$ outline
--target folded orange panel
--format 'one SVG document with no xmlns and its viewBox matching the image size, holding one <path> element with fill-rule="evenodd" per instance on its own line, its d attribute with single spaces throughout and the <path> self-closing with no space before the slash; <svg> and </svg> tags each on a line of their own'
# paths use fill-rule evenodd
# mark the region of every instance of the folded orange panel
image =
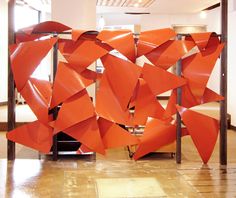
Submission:
<svg viewBox="0 0 236 198">
<path fill-rule="evenodd" d="M 40 121 L 34 121 L 36 122 L 29 123 L 15 129 L 11 131 L 6 134 L 7 138 L 12 141 L 29 147 L 37 150 L 44 153 L 48 153 L 50 150 L 52 145 L 53 129 L 50 127 L 39 122 Z"/>
<path fill-rule="evenodd" d="M 141 67 L 138 66 L 128 61 L 123 60 L 112 55 L 108 54 L 101 59 L 104 67 L 105 67 L 107 78 L 108 76 L 108 81 L 112 89 L 112 90 L 119 101 L 121 106 L 123 110 L 127 110 L 128 104 L 132 96 L 140 75 L 141 73 Z"/>
<path fill-rule="evenodd" d="M 188 80 L 189 86 L 194 96 L 198 101 L 199 102 L 204 93 L 205 89 L 211 73 L 215 65 L 216 61 L 220 54 L 224 46 L 224 44 L 219 44 L 219 45 L 208 48 L 204 51 L 203 52 L 192 55 L 182 60 L 183 68 L 183 73 L 184 77 Z"/>
<path fill-rule="evenodd" d="M 92 40 L 83 40 L 83 41 L 71 55 L 67 58 L 68 62 L 69 63 L 75 66 L 77 66 L 84 69 L 90 65 L 98 59 L 108 53 L 108 51 L 96 44 L 96 42 Z M 77 70 L 77 67 L 73 67 L 76 71 L 80 72 L 82 70 Z"/>
<path fill-rule="evenodd" d="M 166 42 L 172 38 L 176 36 L 176 34 L 173 30 L 169 28 L 165 28 L 165 29 L 152 30 L 143 32 L 141 32 L 138 43 L 137 47 L 137 51 L 138 57 L 146 54 L 150 52 L 162 44 Z"/>
<path fill-rule="evenodd" d="M 94 116 L 77 124 L 71 127 L 66 129 L 64 132 L 77 140 L 90 149 L 91 149 L 91 151 L 97 152 L 104 155 L 105 153 L 104 146 L 102 141 L 97 123 L 96 116 Z"/>
<path fill-rule="evenodd" d="M 200 51 L 204 51 L 205 49 L 209 47 L 218 45 L 220 42 L 218 37 L 217 37 L 215 33 L 209 32 L 205 32 L 203 33 L 193 33 L 189 35 L 191 36 L 188 36 L 184 39 L 187 40 L 194 41 L 198 47 Z"/>
<path fill-rule="evenodd" d="M 133 120 L 133 124 L 136 125 L 145 125 L 148 118 L 149 117 L 157 118 L 161 119 L 162 118 L 164 113 L 164 109 L 159 102 L 156 97 L 151 91 L 149 87 L 146 82 L 142 79 L 140 79 L 139 82 L 140 84 L 136 100 L 135 111 Z"/>
<path fill-rule="evenodd" d="M 50 107 L 52 108 L 63 102 L 72 96 L 81 91 L 94 82 L 93 79 L 84 78 L 84 77 L 72 69 L 71 69 L 69 64 L 61 62 L 59 62 L 57 69 L 56 77 L 55 78 L 53 88 L 53 93 Z"/>
<path fill-rule="evenodd" d="M 206 88 L 204 92 L 203 97 L 201 99 L 201 104 L 203 104 L 211 102 L 220 101 L 224 100 L 224 97 L 216 93 L 210 89 L 208 88 Z"/>
<path fill-rule="evenodd" d="M 72 126 L 89 118 L 95 115 L 94 107 L 92 102 L 86 90 L 84 90 L 66 100 L 62 105 L 58 114 L 55 124 L 54 132 L 56 133 L 64 130 Z"/>
<path fill-rule="evenodd" d="M 31 75 L 40 63 L 45 56 L 46 56 L 57 40 L 55 37 L 51 39 L 36 41 L 31 41 L 23 43 L 20 43 L 15 51 L 11 55 L 11 65 L 14 77 L 18 91 L 21 91 L 25 85 Z"/>
<path fill-rule="evenodd" d="M 118 51 L 130 60 L 130 61 L 135 62 L 136 57 L 135 52 L 135 45 L 133 35 L 131 31 L 129 30 L 103 30 L 98 34 L 97 38 L 103 42 L 109 45 Z"/>
<path fill-rule="evenodd" d="M 102 78 L 97 92 L 96 93 L 96 111 L 97 115 L 111 121 L 115 123 L 124 124 L 124 125 L 130 123 L 128 122 L 129 118 L 129 112 L 128 110 L 124 111 L 121 106 L 119 102 L 111 88 L 107 78 L 106 71 L 105 71 Z"/>
<path fill-rule="evenodd" d="M 86 33 L 97 35 L 98 33 L 98 31 L 94 31 L 92 30 L 88 31 L 84 30 L 78 30 L 72 29 L 72 40 L 74 41 L 78 41 L 76 40 L 80 39 L 81 36 Z"/>
<path fill-rule="evenodd" d="M 28 81 L 25 86 L 20 92 L 23 97 L 40 122 L 47 124 L 51 119 L 51 118 L 48 114 L 49 104 L 49 100 L 45 98 L 38 88 L 30 81 Z M 37 82 L 40 83 L 40 81 Z"/>
<path fill-rule="evenodd" d="M 190 51 L 195 45 L 194 42 L 188 41 L 172 40 L 170 40 L 166 42 L 145 55 L 154 65 L 161 67 L 166 70 L 170 67 L 174 65 L 177 61 Z"/>
<path fill-rule="evenodd" d="M 16 43 L 17 44 L 21 43 L 22 42 L 33 41 L 47 35 L 48 34 L 26 34 L 26 33 L 22 31 L 19 31 L 15 33 Z"/>
<path fill-rule="evenodd" d="M 150 65 L 145 63 L 142 73 L 143 73 L 143 79 L 146 81 L 150 88 L 153 93 L 153 94 L 158 95 L 172 89 L 183 86 L 185 83 L 186 85 L 186 80 L 171 73 L 159 67 Z"/>
<path fill-rule="evenodd" d="M 181 115 L 183 121 L 186 126 L 193 141 L 204 163 L 207 163 L 210 158 L 217 140 L 219 127 L 219 122 L 216 120 L 208 116 L 189 110 L 183 107 L 177 106 L 178 111 Z"/>
<path fill-rule="evenodd" d="M 157 150 L 161 147 L 169 144 L 175 141 L 176 137 L 176 126 L 170 124 L 159 120 L 157 119 L 153 119 L 149 120 L 144 131 L 144 135 L 140 138 L 141 142 L 133 157 L 135 161 L 136 160 L 151 152 L 153 152 Z"/>
<path fill-rule="evenodd" d="M 39 91 L 40 95 L 42 95 L 44 99 L 45 99 L 47 104 L 50 104 L 52 93 L 52 85 L 49 81 L 37 79 L 35 78 L 30 78 L 30 80 L 35 88 Z"/>
<path fill-rule="evenodd" d="M 47 21 L 34 25 L 24 28 L 20 29 L 20 31 L 22 31 L 28 34 L 37 33 L 45 33 L 43 32 L 50 33 L 59 33 L 64 31 L 71 30 L 71 28 L 61 23 L 53 21 Z"/>
<path fill-rule="evenodd" d="M 106 149 L 109 148 L 123 147 L 126 146 L 131 145 L 135 145 L 139 143 L 139 142 L 138 138 L 132 135 L 127 131 L 122 128 L 116 124 L 102 118 L 99 118 L 98 122 L 100 133 L 101 134 L 103 143 Z"/>
</svg>

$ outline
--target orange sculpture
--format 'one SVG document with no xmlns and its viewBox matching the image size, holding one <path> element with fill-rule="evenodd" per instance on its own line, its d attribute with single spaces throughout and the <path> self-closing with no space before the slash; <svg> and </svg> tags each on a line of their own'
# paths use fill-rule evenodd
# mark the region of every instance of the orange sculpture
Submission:
<svg viewBox="0 0 236 198">
<path fill-rule="evenodd" d="M 134 155 L 135 160 L 168 144 L 173 143 L 176 139 L 176 124 L 174 114 L 179 110 L 186 128 L 182 128 L 182 136 L 190 135 L 204 163 L 208 161 L 216 143 L 218 131 L 218 122 L 212 118 L 186 109 L 204 103 L 223 100 L 223 97 L 206 87 L 216 61 L 224 46 L 214 33 L 203 33 L 186 36 L 184 40 L 175 40 L 176 34 L 171 28 L 142 32 L 136 45 L 131 30 L 104 30 L 99 33 L 95 31 L 73 30 L 67 26 L 56 22 L 48 21 L 19 31 L 16 35 L 17 44 L 10 46 L 11 58 L 11 64 L 17 89 L 22 95 L 36 116 L 38 120 L 15 129 L 7 133 L 8 139 L 46 153 L 51 150 L 53 136 L 61 131 L 82 143 L 77 153 L 94 151 L 104 155 L 106 149 L 137 144 L 137 149 Z M 56 43 L 65 60 L 58 63 L 54 81 L 52 82 L 35 79 L 30 76 Z M 136 137 L 120 126 L 145 126 L 145 131 L 141 137 Z M 163 107 L 157 99 L 158 95 L 171 90 L 172 92 L 167 107 Z M 105 70 L 103 74 L 91 71 L 88 67 L 100 58 Z M 178 60 L 182 60 L 182 76 L 178 76 L 166 70 L 175 65 Z M 90 98 L 87 87 L 97 82 L 99 85 L 96 91 L 96 98 Z M 182 107 L 176 105 L 176 90 L 180 86 L 182 90 Z M 142 67 L 134 63 L 139 56 L 145 56 L 152 64 L 145 63 Z M 71 31 L 71 39 L 62 39 L 57 35 L 66 31 Z M 194 48 L 199 48 L 196 52 L 188 56 L 188 52 Z M 114 55 L 113 51 L 117 51 L 124 56 L 121 58 Z M 55 118 L 51 112 L 58 108 L 58 114 Z M 208 124 L 199 125 L 199 122 Z"/>
</svg>

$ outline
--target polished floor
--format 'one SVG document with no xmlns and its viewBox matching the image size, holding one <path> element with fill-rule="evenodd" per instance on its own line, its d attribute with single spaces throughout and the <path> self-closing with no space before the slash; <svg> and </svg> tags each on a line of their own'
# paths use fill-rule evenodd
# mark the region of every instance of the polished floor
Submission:
<svg viewBox="0 0 236 198">
<path fill-rule="evenodd" d="M 75 158 L 61 158 L 56 162 L 52 161 L 50 157 L 43 156 L 41 160 L 37 159 L 38 153 L 18 145 L 17 154 L 18 159 L 13 162 L 7 162 L 5 158 L 5 143 L 0 146 L 1 150 L 0 169 L 0 197 L 29 198 L 44 197 L 48 198 L 55 197 L 75 197 L 120 198 L 133 198 L 142 197 L 142 198 L 167 197 L 236 197 L 236 157 L 235 153 L 236 149 L 236 133 L 230 130 L 228 133 L 228 159 L 229 163 L 227 167 L 221 167 L 218 162 L 218 144 L 217 144 L 213 155 L 207 166 L 202 164 L 194 147 L 190 138 L 186 137 L 183 140 L 182 164 L 178 165 L 170 155 L 152 154 L 138 161 L 134 161 L 129 158 L 126 148 L 110 150 L 105 157 L 100 155 L 94 156 L 79 156 Z M 0 133 L 1 143 L 4 143 L 5 132 Z M 27 158 L 36 158 L 34 159 L 25 159 Z"/>
<path fill-rule="evenodd" d="M 114 149 L 108 151 L 106 156 L 96 155 L 81 156 L 62 158 L 55 162 L 51 160 L 51 157 L 42 155 L 39 161 L 39 153 L 20 145 L 16 146 L 16 155 L 17 159 L 13 162 L 6 160 L 7 146 L 7 142 L 5 138 L 5 132 L 0 132 L 0 198 L 4 197 L 25 198 L 65 198 L 81 198 L 139 198 L 178 197 L 183 198 L 216 197 L 236 197 L 236 132 L 228 130 L 228 167 L 221 167 L 219 164 L 219 143 L 218 141 L 211 159 L 207 165 L 202 164 L 199 156 L 194 146 L 190 137 L 184 137 L 182 143 L 182 164 L 176 164 L 174 159 L 168 154 L 159 154 L 155 153 L 147 156 L 137 161 L 130 159 L 126 148 Z M 197 109 L 209 115 L 218 116 L 214 105 L 206 109 Z"/>
</svg>

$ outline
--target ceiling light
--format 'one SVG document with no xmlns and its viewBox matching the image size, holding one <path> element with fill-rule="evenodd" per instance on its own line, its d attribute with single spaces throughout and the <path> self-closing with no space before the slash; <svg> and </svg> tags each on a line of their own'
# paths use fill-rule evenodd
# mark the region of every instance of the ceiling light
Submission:
<svg viewBox="0 0 236 198">
<path fill-rule="evenodd" d="M 201 11 L 200 14 L 200 18 L 205 19 L 207 16 L 207 12 L 205 11 Z"/>
<path fill-rule="evenodd" d="M 139 3 L 135 3 L 134 6 L 135 7 L 139 7 Z"/>
</svg>

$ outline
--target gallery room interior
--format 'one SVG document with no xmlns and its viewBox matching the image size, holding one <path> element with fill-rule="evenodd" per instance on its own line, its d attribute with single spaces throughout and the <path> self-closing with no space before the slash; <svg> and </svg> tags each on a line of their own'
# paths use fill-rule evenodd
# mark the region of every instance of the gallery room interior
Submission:
<svg viewBox="0 0 236 198">
<path fill-rule="evenodd" d="M 236 197 L 236 107 L 234 103 L 236 96 L 234 89 L 236 78 L 234 77 L 236 60 L 235 58 L 236 42 L 235 32 L 236 0 L 174 0 L 170 1 L 160 0 L 0 0 L 0 197 L 70 197 L 115 198 L 202 197 Z"/>
</svg>

